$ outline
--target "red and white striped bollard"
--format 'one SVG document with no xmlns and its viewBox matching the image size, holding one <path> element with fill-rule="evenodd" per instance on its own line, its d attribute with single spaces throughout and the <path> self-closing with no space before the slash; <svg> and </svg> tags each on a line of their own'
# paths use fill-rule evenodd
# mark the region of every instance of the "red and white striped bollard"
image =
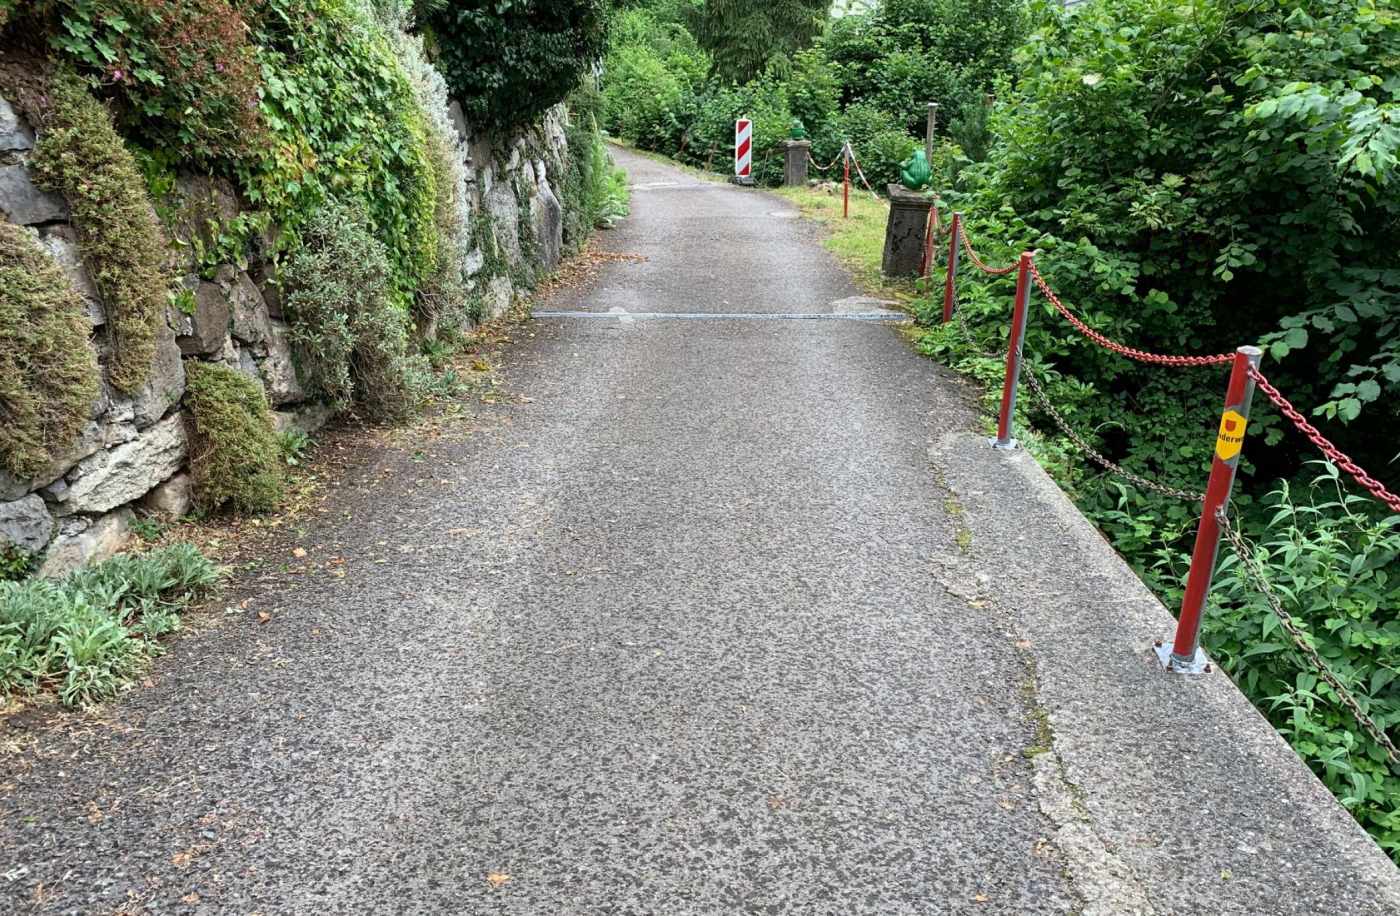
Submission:
<svg viewBox="0 0 1400 916">
<path fill-rule="evenodd" d="M 747 118 L 739 118 L 735 124 L 735 176 L 738 182 L 744 184 L 751 183 L 752 138 L 753 128 L 752 121 Z"/>
</svg>

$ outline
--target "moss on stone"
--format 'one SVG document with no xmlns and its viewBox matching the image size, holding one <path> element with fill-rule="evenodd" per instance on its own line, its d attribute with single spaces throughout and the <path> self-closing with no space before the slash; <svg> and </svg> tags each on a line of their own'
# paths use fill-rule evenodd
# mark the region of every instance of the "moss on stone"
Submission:
<svg viewBox="0 0 1400 916">
<path fill-rule="evenodd" d="M 114 127 L 110 113 L 89 93 L 81 78 L 65 71 L 54 76 L 50 85 L 49 104 L 31 163 L 39 186 L 62 194 L 67 199 L 80 240 L 86 265 L 107 310 L 112 352 L 107 374 L 114 388 L 132 394 L 146 381 L 153 361 L 158 329 L 163 319 L 170 283 L 165 263 L 166 244 L 139 169 Z"/>
<path fill-rule="evenodd" d="M 185 401 L 191 415 L 190 460 L 197 504 L 206 511 L 227 507 L 243 512 L 263 512 L 277 507 L 283 493 L 283 470 L 270 410 L 261 387 L 246 375 L 221 364 L 186 361 L 187 387 Z"/>
<path fill-rule="evenodd" d="M 100 391 L 99 368 L 89 340 L 90 326 L 83 301 L 57 263 L 48 255 L 32 232 L 0 220 L 0 467 L 20 478 L 37 477 L 81 430 Z"/>
</svg>

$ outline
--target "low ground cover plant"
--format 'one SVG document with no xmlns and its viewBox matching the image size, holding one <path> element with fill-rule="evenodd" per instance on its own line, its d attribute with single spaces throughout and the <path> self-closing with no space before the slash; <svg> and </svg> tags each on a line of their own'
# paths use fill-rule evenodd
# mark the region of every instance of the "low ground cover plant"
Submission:
<svg viewBox="0 0 1400 916">
<path fill-rule="evenodd" d="M 192 545 L 178 544 L 141 555 L 119 556 L 100 565 L 74 572 L 62 580 L 34 579 L 21 582 L 0 582 L 0 694 L 26 694 L 52 690 L 65 706 L 82 706 L 112 697 L 144 669 L 151 658 L 162 652 L 158 639 L 180 627 L 180 611 L 218 579 L 217 569 Z"/>
</svg>

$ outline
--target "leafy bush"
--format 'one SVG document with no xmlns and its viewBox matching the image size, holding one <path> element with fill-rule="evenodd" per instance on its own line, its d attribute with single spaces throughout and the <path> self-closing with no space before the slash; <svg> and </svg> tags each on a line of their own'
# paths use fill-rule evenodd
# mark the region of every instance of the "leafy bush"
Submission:
<svg viewBox="0 0 1400 916">
<path fill-rule="evenodd" d="M 1270 372 L 1304 401 L 1332 401 L 1322 408 L 1346 420 L 1368 405 L 1393 417 L 1400 408 L 1395 398 L 1380 399 L 1385 383 L 1400 380 L 1400 279 L 1392 255 L 1400 241 L 1400 198 L 1381 150 L 1365 173 L 1347 155 L 1353 136 L 1342 107 L 1328 107 L 1328 94 L 1345 82 L 1352 113 L 1363 122 L 1383 111 L 1384 60 L 1400 53 L 1400 21 L 1377 18 L 1369 4 L 1272 2 L 1245 7 L 1220 2 L 1180 8 L 1155 0 L 1108 0 L 1051 21 L 1022 52 L 1025 68 L 1015 96 L 1000 103 L 991 121 L 1003 148 L 987 165 L 975 204 L 985 210 L 1011 203 L 1015 215 L 1000 222 L 1030 245 L 1075 247 L 1056 267 L 1059 286 L 1088 309 L 1108 311 L 1117 331 L 1156 346 L 1232 345 L 1264 338 L 1279 365 Z M 1363 454 L 1374 454 L 1374 437 L 1343 434 Z M 1128 21 L 1136 35 L 1130 44 L 1108 38 Z M 1142 372 L 1119 377 L 1116 387 L 1138 390 Z M 1299 150 L 1297 130 L 1306 130 L 1310 141 Z M 1315 97 L 1296 86 L 1317 86 Z"/>
<path fill-rule="evenodd" d="M 467 0 L 431 7 L 423 21 L 437 50 L 437 62 L 454 97 L 460 100 L 469 122 L 491 129 L 506 129 L 527 123 L 566 97 L 582 76 L 602 56 L 606 25 L 605 4 L 600 0 Z"/>
<path fill-rule="evenodd" d="M 1400 515 L 1380 516 L 1373 502 L 1345 491 L 1334 466 L 1326 465 L 1324 474 L 1298 495 L 1285 483 L 1267 496 L 1254 514 L 1264 534 L 1254 553 L 1269 573 L 1272 587 L 1320 655 L 1373 718 L 1396 735 L 1400 717 Z M 1211 652 L 1355 816 L 1392 855 L 1400 856 L 1400 776 L 1390 772 L 1383 749 L 1361 729 L 1327 684 L 1317 678 L 1309 661 L 1296 649 L 1246 571 L 1231 554 L 1222 561 L 1202 636 Z"/>
<path fill-rule="evenodd" d="M 878 192 L 884 192 L 889 184 L 900 182 L 900 165 L 911 156 L 918 144 L 907 132 L 897 129 L 881 131 L 872 136 L 858 155 L 858 163 L 870 185 Z"/>
<path fill-rule="evenodd" d="M 407 313 L 393 304 L 389 262 L 383 244 L 376 238 L 365 214 L 351 205 L 331 202 L 316 213 L 304 228 L 300 244 L 283 269 L 283 282 L 290 291 L 285 304 L 301 377 L 312 393 L 341 409 L 359 403 L 374 417 L 391 420 L 405 415 L 421 399 L 419 389 L 427 365 L 410 354 L 410 323 Z"/>
<path fill-rule="evenodd" d="M 266 137 L 258 110 L 260 76 L 252 48 L 247 44 L 245 23 L 238 9 L 224 0 L 58 0 L 59 27 L 51 39 L 53 45 L 124 102 L 123 121 L 154 146 L 181 148 L 199 160 L 247 154 Z"/>
<path fill-rule="evenodd" d="M 179 613 L 199 591 L 216 582 L 217 570 L 193 546 L 180 544 L 139 556 L 120 556 L 97 566 L 75 572 L 62 581 L 38 580 L 0 583 L 0 693 L 30 693 L 53 689 L 66 706 L 86 705 L 114 695 L 146 666 L 147 660 L 162 650 L 155 640 L 179 627 Z"/>
<path fill-rule="evenodd" d="M 148 376 L 155 352 L 156 335 L 163 322 L 170 284 L 165 263 L 165 241 L 146 191 L 145 181 L 114 127 L 109 112 L 89 94 L 81 78 L 65 71 L 54 76 L 50 89 L 51 103 L 30 164 L 40 186 L 62 193 L 69 203 L 89 273 L 105 305 L 112 349 L 107 375 L 113 386 L 126 394 L 138 390 Z"/>
<path fill-rule="evenodd" d="M 609 128 L 621 136 L 635 142 L 645 138 L 648 146 L 671 151 L 678 150 L 691 112 L 690 86 L 668 68 L 665 61 L 648 48 L 630 45 L 609 58 L 611 79 L 605 99 Z"/>
<path fill-rule="evenodd" d="M 565 245 L 572 250 L 579 250 L 595 227 L 609 225 L 629 212 L 629 194 L 626 173 L 613 163 L 598 128 L 595 115 L 603 102 L 591 85 L 577 89 L 569 101 L 569 120 L 566 126 L 568 148 L 563 192 Z"/>
<path fill-rule="evenodd" d="M 249 203 L 266 209 L 283 231 L 286 246 L 294 246 L 302 224 L 329 197 L 359 200 L 388 254 L 393 292 L 406 308 L 415 291 L 436 269 L 438 257 L 436 226 L 437 196 L 424 119 L 409 78 L 381 26 L 350 0 L 255 0 L 244 9 L 256 58 L 265 77 L 259 110 L 274 139 L 264 156 L 237 159 L 230 164 Z"/>
<path fill-rule="evenodd" d="M 186 361 L 187 388 L 185 401 L 190 417 L 190 463 L 197 505 L 208 511 L 227 506 L 241 512 L 271 511 L 281 500 L 283 484 L 281 453 L 267 402 L 260 385 L 240 372 L 222 364 Z"/>
<path fill-rule="evenodd" d="M 12 545 L 0 546 L 0 581 L 16 581 L 28 577 L 34 570 L 38 564 L 38 555 Z"/>
<path fill-rule="evenodd" d="M 86 307 L 61 269 L 28 230 L 0 220 L 0 417 L 0 467 L 21 479 L 37 476 L 80 431 L 100 393 L 99 368 L 88 339 L 90 331 Z"/>
<path fill-rule="evenodd" d="M 792 116 L 782 84 L 756 82 L 740 87 L 713 89 L 701 99 L 689 132 L 690 143 L 683 157 L 691 161 L 728 171 L 732 164 L 735 120 L 744 115 L 753 121 L 752 170 L 754 179 L 760 183 L 777 184 L 784 170 L 783 152 L 779 144 L 788 137 Z"/>
</svg>

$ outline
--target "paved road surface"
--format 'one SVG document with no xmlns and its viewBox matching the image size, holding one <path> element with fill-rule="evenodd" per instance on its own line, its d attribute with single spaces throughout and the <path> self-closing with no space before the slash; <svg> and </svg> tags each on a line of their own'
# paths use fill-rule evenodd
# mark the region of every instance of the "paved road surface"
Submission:
<svg viewBox="0 0 1400 916">
<path fill-rule="evenodd" d="M 1063 831 L 1072 796 L 1036 767 L 1046 728 L 1036 707 L 1033 658 L 1008 615 L 948 583 L 977 581 L 959 506 L 930 462 L 930 442 L 973 424 L 964 393 L 881 324 L 835 321 L 542 319 L 511 353 L 506 388 L 529 399 L 482 409 L 471 435 L 424 444 L 426 461 L 386 452 L 335 498 L 344 511 L 307 532 L 308 560 L 345 573 L 244 575 L 233 595 L 250 603 L 221 629 L 182 641 L 157 670 L 157 686 L 131 694 L 96 722 L 72 725 L 5 767 L 0 846 L 0 908 L 18 911 L 151 913 L 764 914 L 1065 913 L 1084 907 L 1085 845 Z M 603 240 L 607 249 L 645 259 L 613 261 L 588 287 L 557 294 L 549 309 L 638 312 L 830 312 L 859 293 L 784 202 L 621 154 L 636 186 L 633 216 Z M 1089 912 L 1131 912 L 1147 899 L 1134 884 L 1108 886 Z"/>
</svg>

